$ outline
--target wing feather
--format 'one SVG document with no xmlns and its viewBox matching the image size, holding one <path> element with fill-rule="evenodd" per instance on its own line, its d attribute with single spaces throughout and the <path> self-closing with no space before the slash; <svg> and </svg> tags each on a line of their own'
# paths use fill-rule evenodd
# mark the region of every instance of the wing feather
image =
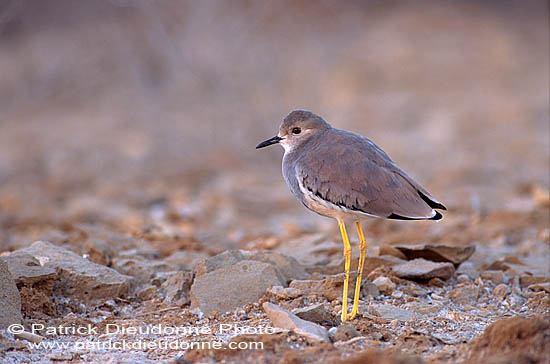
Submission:
<svg viewBox="0 0 550 364">
<path fill-rule="evenodd" d="M 433 208 L 445 208 L 421 186 L 413 180 L 392 161 L 386 153 L 369 140 L 359 135 L 332 128 L 333 132 L 330 138 L 325 138 L 325 143 L 316 145 L 307 153 L 296 161 L 296 175 L 302 185 L 313 194 L 333 204 L 364 213 L 381 217 L 400 217 L 410 219 L 425 219 L 432 218 L 437 215 Z M 347 143 L 341 143 L 344 138 Z"/>
</svg>

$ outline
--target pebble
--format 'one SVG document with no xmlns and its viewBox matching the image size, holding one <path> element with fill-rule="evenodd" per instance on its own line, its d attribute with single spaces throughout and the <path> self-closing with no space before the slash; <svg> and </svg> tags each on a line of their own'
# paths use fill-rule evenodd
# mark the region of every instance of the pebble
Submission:
<svg viewBox="0 0 550 364">
<path fill-rule="evenodd" d="M 140 299 L 145 301 L 150 299 L 154 297 L 154 296 L 157 292 L 157 287 L 152 285 L 146 285 L 146 286 L 140 289 L 136 292 L 136 296 Z"/>
<path fill-rule="evenodd" d="M 373 284 L 378 288 L 380 292 L 386 295 L 391 295 L 395 288 L 396 288 L 396 284 L 392 282 L 389 278 L 382 276 L 380 276 L 373 281 Z"/>
<path fill-rule="evenodd" d="M 476 286 L 466 286 L 468 287 L 457 288 L 450 291 L 447 297 L 452 301 L 457 304 L 465 305 L 467 304 L 471 305 L 475 305 L 479 296 L 480 288 Z"/>
<path fill-rule="evenodd" d="M 280 328 L 294 331 L 298 334 L 308 337 L 317 341 L 328 342 L 330 341 L 326 328 L 312 322 L 304 320 L 292 313 L 284 309 L 279 306 L 269 302 L 264 302 L 262 306 L 268 317 L 274 326 Z"/>
<path fill-rule="evenodd" d="M 418 304 L 414 303 L 416 304 L 409 304 L 405 306 L 406 308 L 411 310 L 421 315 L 428 315 L 437 313 L 442 311 L 443 306 L 440 304 Z"/>
<path fill-rule="evenodd" d="M 328 276 L 321 280 L 292 280 L 289 286 L 300 290 L 306 295 L 315 294 L 320 294 L 330 301 L 342 299 L 343 284 L 345 277 L 344 273 Z M 348 292 L 348 298 L 353 298 L 354 292 L 355 280 L 351 279 L 350 278 Z"/>
<path fill-rule="evenodd" d="M 413 297 L 419 297 L 424 296 L 428 294 L 428 291 L 414 284 L 412 285 L 408 285 L 401 288 L 405 294 L 406 294 Z"/>
<path fill-rule="evenodd" d="M 398 290 L 394 291 L 391 295 L 393 298 L 397 298 L 398 299 L 402 297 L 403 297 L 403 292 Z"/>
<path fill-rule="evenodd" d="M 184 305 L 190 303 L 190 288 L 193 281 L 193 276 L 192 272 L 188 271 L 178 271 L 170 275 L 169 276 L 163 284 L 162 282 L 161 288 L 165 293 L 166 296 L 165 301 L 167 302 L 174 303 L 180 305 Z"/>
<path fill-rule="evenodd" d="M 540 276 L 524 275 L 519 277 L 519 283 L 521 288 L 525 288 L 532 285 L 542 283 L 546 283 L 550 282 L 550 276 Z"/>
<path fill-rule="evenodd" d="M 332 342 L 342 341 L 346 341 L 361 335 L 354 327 L 347 325 L 341 325 L 337 327 L 333 327 L 328 330 L 328 336 Z"/>
<path fill-rule="evenodd" d="M 286 300 L 291 299 L 298 297 L 302 295 L 302 291 L 296 288 L 288 287 L 276 286 L 272 286 L 274 287 L 268 288 L 268 292 L 272 294 L 276 297 L 280 299 Z"/>
<path fill-rule="evenodd" d="M 374 304 L 369 306 L 369 310 L 371 314 L 385 319 L 390 320 L 409 321 L 415 318 L 416 316 L 415 314 L 410 312 L 406 310 L 392 305 L 378 304 Z"/>
<path fill-rule="evenodd" d="M 373 298 L 375 298 L 379 296 L 381 292 L 377 285 L 372 282 L 364 282 L 361 288 L 361 289 L 365 296 L 370 296 Z"/>
<path fill-rule="evenodd" d="M 504 275 L 502 271 L 500 270 L 489 270 L 482 272 L 481 275 L 480 275 L 482 279 L 490 281 L 494 284 L 496 285 L 500 284 L 504 282 Z"/>
<path fill-rule="evenodd" d="M 544 283 L 540 283 L 529 285 L 527 288 L 536 292 L 543 291 L 549 293 L 550 293 L 550 282 L 546 282 Z"/>
<path fill-rule="evenodd" d="M 428 283 L 429 286 L 434 287 L 443 287 L 445 285 L 444 281 L 439 278 L 436 277 L 431 279 L 430 280 Z"/>
<path fill-rule="evenodd" d="M 335 326 L 340 323 L 340 319 L 325 308 L 325 304 L 320 303 L 308 307 L 295 309 L 293 313 L 302 319 L 326 326 L 327 324 L 331 326 Z"/>
<path fill-rule="evenodd" d="M 495 296 L 504 298 L 505 297 L 509 294 L 510 290 L 510 289 L 506 284 L 502 283 L 499 283 L 494 289 L 492 293 Z"/>
</svg>

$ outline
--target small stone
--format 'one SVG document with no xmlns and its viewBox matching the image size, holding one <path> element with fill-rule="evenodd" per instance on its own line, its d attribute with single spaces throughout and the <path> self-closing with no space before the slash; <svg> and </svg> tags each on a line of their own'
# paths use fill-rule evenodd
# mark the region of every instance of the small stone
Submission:
<svg viewBox="0 0 550 364">
<path fill-rule="evenodd" d="M 470 282 L 470 278 L 465 274 L 461 274 L 457 276 L 457 283 L 466 283 Z"/>
<path fill-rule="evenodd" d="M 315 294 L 320 294 L 327 298 L 330 301 L 337 300 L 342 298 L 343 286 L 345 275 L 345 273 L 329 276 L 321 280 L 292 280 L 289 286 L 300 290 L 306 295 Z M 348 289 L 348 298 L 353 298 L 355 284 L 355 280 L 350 279 Z"/>
<path fill-rule="evenodd" d="M 443 287 L 445 283 L 444 282 L 444 281 L 439 278 L 435 277 L 437 278 L 432 278 L 428 283 L 429 286 L 434 287 Z"/>
<path fill-rule="evenodd" d="M 405 263 L 394 266 L 391 268 L 395 275 L 401 278 L 411 279 L 426 280 L 434 278 L 439 278 L 445 280 L 449 279 L 454 273 L 455 269 L 452 263 L 436 263 L 420 258 L 419 259 L 415 259 Z"/>
<path fill-rule="evenodd" d="M 262 306 L 268 317 L 274 326 L 280 328 L 294 331 L 298 334 L 303 335 L 317 341 L 329 342 L 329 338 L 327 330 L 321 326 L 309 321 L 303 320 L 294 314 L 284 309 L 279 306 L 269 302 L 264 302 Z"/>
<path fill-rule="evenodd" d="M 457 266 L 468 259 L 475 251 L 475 245 L 461 246 L 431 245 L 432 244 L 419 244 L 421 245 L 403 246 L 393 246 L 402 252 L 410 260 L 414 260 L 418 258 L 422 258 L 434 262 L 449 262 Z"/>
<path fill-rule="evenodd" d="M 523 275 L 519 277 L 520 288 L 525 288 L 534 284 L 545 283 L 550 282 L 550 276 L 537 276 L 527 275 Z"/>
<path fill-rule="evenodd" d="M 154 276 L 150 281 L 149 283 L 158 287 L 159 287 L 171 276 L 177 272 L 173 271 L 171 272 L 156 272 Z"/>
<path fill-rule="evenodd" d="M 325 304 L 320 303 L 308 307 L 295 309 L 293 312 L 295 314 L 299 317 L 304 320 L 310 321 L 324 326 L 335 326 L 340 323 L 340 319 L 325 308 Z"/>
<path fill-rule="evenodd" d="M 500 270 L 489 270 L 481 273 L 481 278 L 485 280 L 491 281 L 492 283 L 496 285 L 500 284 L 504 282 L 504 275 L 502 271 Z"/>
<path fill-rule="evenodd" d="M 410 321 L 416 317 L 416 315 L 404 309 L 391 305 L 378 304 L 374 304 L 369 306 L 369 310 L 371 314 L 388 320 Z"/>
<path fill-rule="evenodd" d="M 280 279 L 280 275 L 271 264 L 257 261 L 243 260 L 235 264 L 231 264 L 196 277 L 191 288 L 191 299 L 192 307 L 199 307 L 203 312 L 208 314 L 213 311 L 224 312 L 231 311 L 247 303 L 257 301 L 265 294 L 267 289 L 273 286 L 281 286 L 284 284 Z"/>
<path fill-rule="evenodd" d="M 184 305 L 190 303 L 190 291 L 191 285 L 193 281 L 193 276 L 192 272 L 188 271 L 178 271 L 170 275 L 167 279 L 161 286 L 166 295 L 165 301 L 173 303 L 180 305 Z"/>
<path fill-rule="evenodd" d="M 544 283 L 538 283 L 530 285 L 527 288 L 536 292 L 543 291 L 547 293 L 550 293 L 550 282 L 546 282 Z"/>
<path fill-rule="evenodd" d="M 347 325 L 340 325 L 340 326 L 329 329 L 328 333 L 329 337 L 332 342 L 342 341 L 346 341 L 361 335 L 354 327 Z"/>
<path fill-rule="evenodd" d="M 154 296 L 157 292 L 157 287 L 152 285 L 148 285 L 143 288 L 139 289 L 136 293 L 136 296 L 140 299 L 145 301 L 150 299 L 154 297 Z"/>
<path fill-rule="evenodd" d="M 376 298 L 380 295 L 380 291 L 378 287 L 378 286 L 371 282 L 366 282 L 362 285 L 361 289 L 364 294 L 366 297 L 371 296 L 372 298 Z"/>
<path fill-rule="evenodd" d="M 280 299 L 286 300 L 291 299 L 298 297 L 302 295 L 302 291 L 298 289 L 289 287 L 275 286 L 274 286 L 270 288 L 269 287 L 267 291 L 272 294 L 276 297 Z"/>
<path fill-rule="evenodd" d="M 58 362 L 64 361 L 62 362 L 72 361 L 73 359 L 73 355 L 72 353 L 62 352 L 56 352 L 58 353 L 53 353 L 53 354 L 49 356 L 50 361 L 54 362 Z"/>
<path fill-rule="evenodd" d="M 477 286 L 470 285 L 465 287 L 453 289 L 453 290 L 449 292 L 448 297 L 450 300 L 457 304 L 466 305 L 474 305 L 477 301 L 479 296 L 480 288 Z"/>
<path fill-rule="evenodd" d="M 442 311 L 443 306 L 440 304 L 411 304 L 409 307 L 414 312 L 421 315 L 426 315 L 435 314 Z M 406 308 L 409 309 L 408 307 Z"/>
<path fill-rule="evenodd" d="M 13 324 L 21 324 L 22 317 L 21 316 L 21 297 L 9 270 L 8 265 L 1 257 L 0 260 L 0 329 L 4 329 Z"/>
<path fill-rule="evenodd" d="M 398 299 L 402 297 L 403 297 L 403 292 L 398 290 L 394 291 L 391 295 L 393 298 L 397 298 Z"/>
<path fill-rule="evenodd" d="M 381 277 L 376 278 L 373 282 L 374 286 L 375 284 L 380 291 L 380 292 L 386 295 L 391 295 L 391 294 L 394 290 L 396 287 L 395 283 L 392 282 L 389 278 L 381 276 Z"/>
<path fill-rule="evenodd" d="M 510 289 L 506 284 L 502 283 L 500 284 L 498 284 L 494 289 L 492 293 L 495 296 L 504 298 L 505 297 L 509 294 L 510 290 Z"/>
<path fill-rule="evenodd" d="M 414 297 L 419 297 L 424 296 L 428 294 L 428 291 L 422 288 L 415 285 L 410 285 L 402 287 L 403 292 L 408 295 Z"/>
</svg>

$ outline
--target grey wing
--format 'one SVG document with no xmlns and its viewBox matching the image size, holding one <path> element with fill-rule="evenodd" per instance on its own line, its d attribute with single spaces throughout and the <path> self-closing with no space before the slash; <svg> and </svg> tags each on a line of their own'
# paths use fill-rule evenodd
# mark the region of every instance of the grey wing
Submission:
<svg viewBox="0 0 550 364">
<path fill-rule="evenodd" d="M 421 186 L 395 165 L 387 155 L 378 147 L 368 141 L 369 145 L 359 148 L 355 145 L 340 145 L 336 148 L 319 148 L 308 157 L 302 158 L 296 163 L 296 173 L 300 183 L 312 194 L 331 203 L 354 211 L 376 216 L 395 219 L 438 219 L 442 217 L 434 208 L 446 209 Z"/>
</svg>

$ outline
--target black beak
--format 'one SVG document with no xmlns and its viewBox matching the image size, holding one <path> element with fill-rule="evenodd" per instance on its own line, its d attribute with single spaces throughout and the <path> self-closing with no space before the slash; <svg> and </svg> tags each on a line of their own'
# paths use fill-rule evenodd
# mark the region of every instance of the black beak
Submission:
<svg viewBox="0 0 550 364">
<path fill-rule="evenodd" d="M 279 143 L 283 138 L 279 137 L 280 136 L 275 136 L 258 144 L 256 147 L 256 149 L 258 149 L 269 146 L 275 144 Z"/>
</svg>

